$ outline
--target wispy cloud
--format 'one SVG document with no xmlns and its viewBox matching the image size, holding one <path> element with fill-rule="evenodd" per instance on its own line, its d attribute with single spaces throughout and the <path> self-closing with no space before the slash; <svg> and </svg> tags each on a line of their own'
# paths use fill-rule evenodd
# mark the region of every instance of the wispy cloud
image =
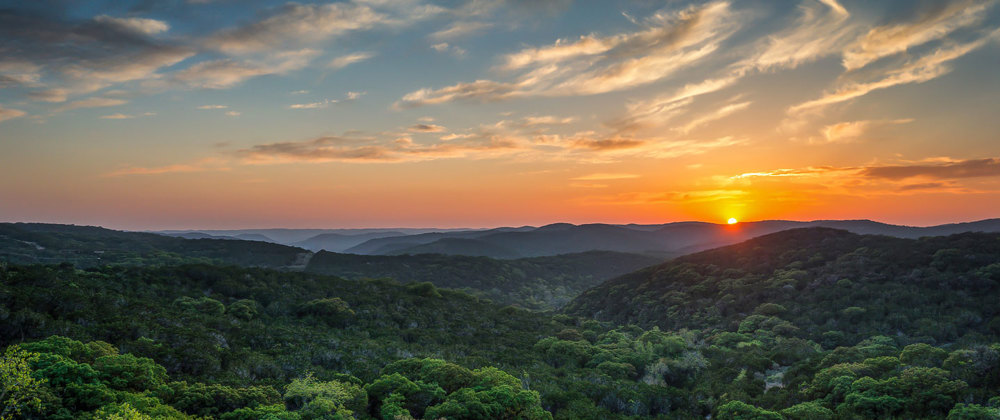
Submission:
<svg viewBox="0 0 1000 420">
<path fill-rule="evenodd" d="M 826 92 L 819 98 L 789 107 L 789 114 L 795 114 L 806 112 L 815 112 L 827 106 L 851 100 L 868 94 L 873 91 L 906 84 L 921 83 L 934 79 L 950 72 L 951 68 L 948 63 L 965 55 L 970 52 L 983 46 L 990 40 L 1000 35 L 1000 29 L 990 34 L 971 42 L 948 45 L 937 49 L 927 54 L 893 67 L 875 76 L 874 80 L 864 81 L 849 80 L 844 82 L 835 90 Z"/>
<path fill-rule="evenodd" d="M 446 40 L 467 37 L 471 35 L 485 30 L 493 26 L 493 24 L 487 22 L 471 21 L 456 21 L 447 27 L 430 35 L 431 39 Z"/>
<path fill-rule="evenodd" d="M 305 42 L 315 42 L 351 31 L 366 29 L 385 21 L 387 16 L 374 10 L 366 4 L 348 3 L 308 4 L 290 3 L 274 11 L 269 15 L 259 20 L 239 27 L 223 30 L 207 39 L 204 43 L 208 46 L 230 54 L 243 54 L 270 50 L 290 46 L 300 46 Z"/>
<path fill-rule="evenodd" d="M 340 69 L 352 64 L 364 61 L 374 57 L 374 54 L 369 52 L 357 52 L 359 53 L 354 53 L 337 57 L 331 60 L 327 65 L 328 68 L 336 69 Z"/>
<path fill-rule="evenodd" d="M 961 28 L 979 24 L 984 18 L 983 10 L 992 5 L 989 1 L 972 0 L 944 3 L 931 9 L 914 21 L 880 26 L 873 28 L 849 46 L 844 53 L 843 64 L 846 69 L 851 70 L 863 67 L 880 58 L 905 51 L 910 48 L 935 40 L 940 39 Z"/>
<path fill-rule="evenodd" d="M 203 105 L 198 107 L 198 109 L 203 110 L 224 109 L 228 108 L 228 105 L 221 105 L 215 104 L 213 105 Z"/>
<path fill-rule="evenodd" d="M 231 117 L 239 117 L 241 114 L 241 112 L 237 111 L 228 111 L 224 113 L 226 114 L 224 115 Z"/>
<path fill-rule="evenodd" d="M 846 9 L 835 0 L 823 0 L 817 3 L 805 2 L 799 8 L 801 15 L 794 24 L 758 42 L 757 51 L 747 58 L 733 66 L 737 74 L 746 73 L 749 69 L 768 70 L 783 68 L 793 68 L 822 57 L 838 54 L 846 43 L 858 32 L 858 26 L 846 23 L 850 15 Z"/>
<path fill-rule="evenodd" d="M 116 25 L 126 30 L 148 35 L 153 35 L 168 31 L 170 29 L 170 25 L 163 21 L 153 19 L 132 17 L 126 18 L 118 18 L 105 15 L 101 15 L 94 18 L 96 22 L 104 23 L 112 25 Z"/>
<path fill-rule="evenodd" d="M 457 46 L 445 42 L 435 44 L 431 45 L 432 49 L 440 53 L 450 53 L 458 57 L 464 56 L 466 54 L 466 50 Z"/>
<path fill-rule="evenodd" d="M 409 127 L 408 131 L 412 132 L 427 133 L 436 133 L 443 132 L 447 130 L 447 128 L 439 125 L 422 123 L 420 124 L 416 124 Z"/>
<path fill-rule="evenodd" d="M 549 115 L 544 115 L 540 116 L 530 116 L 524 117 L 523 122 L 524 126 L 558 125 L 563 125 L 573 123 L 577 119 L 574 117 L 560 117 Z"/>
<path fill-rule="evenodd" d="M 894 180 L 900 180 L 920 177 L 934 179 L 953 179 L 987 177 L 1000 177 L 1000 158 L 989 158 L 985 159 L 961 160 L 940 163 L 872 166 L 861 169 L 860 174 L 867 177 Z"/>
<path fill-rule="evenodd" d="M 104 174 L 105 177 L 116 177 L 140 175 L 154 175 L 178 173 L 206 172 L 211 171 L 227 171 L 231 169 L 225 159 L 213 158 L 205 158 L 192 163 L 182 164 L 176 164 L 152 167 L 130 166 Z"/>
<path fill-rule="evenodd" d="M 120 113 L 114 113 L 116 114 L 105 115 L 98 118 L 104 119 L 117 120 L 134 118 L 134 116 Z"/>
<path fill-rule="evenodd" d="M 597 94 L 631 88 L 661 80 L 715 52 L 737 26 L 726 2 L 714 2 L 673 12 L 661 11 L 646 19 L 643 30 L 606 37 L 588 36 L 576 41 L 558 41 L 552 46 L 526 49 L 507 56 L 503 68 L 521 73 L 516 80 L 508 82 L 485 80 L 461 83 L 437 89 L 426 88 L 409 93 L 396 103 L 397 108 L 438 104 L 458 100 L 492 101 L 527 96 L 564 96 Z"/>
<path fill-rule="evenodd" d="M 372 138 L 322 137 L 316 139 L 299 142 L 283 142 L 257 145 L 247 149 L 238 150 L 237 154 L 246 164 L 273 164 L 303 162 L 318 163 L 339 161 L 344 162 L 374 163 L 405 162 L 457 158 L 468 158 L 481 159 L 507 155 L 523 150 L 521 145 L 509 138 L 498 137 L 470 139 L 459 142 L 436 143 L 427 145 L 415 143 L 407 137 L 398 137 L 390 142 Z"/>
<path fill-rule="evenodd" d="M 746 109 L 753 103 L 749 101 L 744 102 L 729 104 L 721 107 L 707 114 L 694 119 L 679 128 L 679 131 L 686 134 L 696 128 L 717 120 L 719 120 L 739 111 Z"/>
<path fill-rule="evenodd" d="M 56 109 L 59 111 L 64 111 L 85 108 L 95 108 L 116 106 L 126 104 L 128 101 L 120 99 L 101 97 L 94 97 L 75 101 L 73 101 Z"/>
<path fill-rule="evenodd" d="M 827 142 L 842 142 L 855 140 L 873 129 L 889 125 L 905 124 L 913 121 L 913 119 L 897 119 L 893 120 L 871 120 L 849 121 L 841 122 L 825 126 L 820 130 Z"/>
<path fill-rule="evenodd" d="M 319 55 L 320 51 L 308 49 L 281 52 L 260 60 L 236 60 L 228 58 L 201 62 L 176 72 L 172 76 L 173 80 L 190 86 L 211 89 L 221 89 L 233 87 L 250 78 L 266 75 L 283 74 L 300 69 L 308 65 L 313 58 Z"/>
<path fill-rule="evenodd" d="M 0 122 L 7 120 L 24 116 L 27 114 L 23 111 L 17 109 L 7 108 L 0 106 Z"/>
<path fill-rule="evenodd" d="M 330 104 L 338 102 L 337 100 L 324 99 L 326 100 L 311 103 L 295 104 L 289 105 L 289 109 L 299 109 L 297 110 L 306 109 L 320 109 L 328 107 Z"/>
</svg>

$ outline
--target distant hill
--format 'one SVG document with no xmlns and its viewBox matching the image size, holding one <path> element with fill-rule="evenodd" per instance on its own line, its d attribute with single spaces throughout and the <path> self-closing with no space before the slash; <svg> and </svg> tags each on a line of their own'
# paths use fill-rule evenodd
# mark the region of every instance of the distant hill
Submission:
<svg viewBox="0 0 1000 420">
<path fill-rule="evenodd" d="M 354 234 L 332 233 L 325 233 L 314 236 L 302 241 L 295 242 L 293 245 L 314 251 L 326 250 L 327 251 L 337 252 L 345 250 L 358 245 L 372 239 L 386 237 L 405 236 L 405 233 L 398 231 L 380 231 Z"/>
<path fill-rule="evenodd" d="M 348 249 L 343 252 L 367 255 L 387 255 L 432 253 L 484 256 L 499 258 L 516 258 L 554 255 L 599 250 L 646 254 L 667 258 L 740 242 L 755 237 L 794 228 L 823 227 L 841 229 L 860 234 L 874 234 L 906 238 L 947 235 L 964 232 L 1000 232 L 1000 218 L 981 221 L 928 227 L 912 227 L 886 224 L 867 220 L 823 220 L 807 222 L 777 220 L 741 223 L 734 225 L 725 225 L 701 222 L 681 222 L 658 225 L 622 225 L 594 224 L 576 225 L 561 223 L 534 228 L 503 228 L 479 231 L 440 232 L 379 238 L 370 240 Z"/>
<path fill-rule="evenodd" d="M 581 294 L 564 308 L 567 313 L 621 323 L 668 329 L 694 328 L 751 331 L 760 327 L 752 322 L 782 327 L 815 341 L 844 340 L 847 344 L 872 335 L 905 336 L 933 343 L 953 342 L 966 334 L 995 334 L 1000 331 L 1000 304 L 996 297 L 1000 289 L 1000 233 L 971 233 L 911 239 L 856 234 L 828 228 L 809 228 L 783 231 L 722 248 L 689 255 L 613 279 Z M 825 333 L 837 330 L 836 337 Z"/>
<path fill-rule="evenodd" d="M 31 263 L 52 263 L 69 262 L 83 268 L 108 264 L 156 265 L 197 262 L 278 268 L 288 267 L 296 263 L 306 251 L 299 248 L 253 240 L 209 238 L 196 235 L 194 240 L 149 233 L 116 231 L 99 227 L 32 223 L 0 223 L 0 261 L 24 264 Z"/>
<path fill-rule="evenodd" d="M 662 259 L 641 255 L 601 251 L 592 251 L 584 253 L 510 260 L 500 260 L 483 257 L 436 255 L 372 256 L 319 252 L 310 261 L 306 268 L 308 272 L 333 275 L 353 279 L 389 277 L 404 283 L 430 282 L 439 287 L 457 289 L 504 304 L 516 304 L 531 309 L 549 310 L 561 306 L 584 290 L 610 278 L 661 262 Z"/>
<path fill-rule="evenodd" d="M 327 229 L 270 228 L 263 229 L 213 229 L 191 230 L 161 230 L 148 232 L 165 235 L 191 238 L 196 237 L 223 238 L 233 238 L 253 240 L 261 240 L 265 238 L 270 242 L 278 243 L 286 245 L 297 246 L 319 236 L 331 234 L 349 237 L 365 235 L 373 235 L 364 239 L 370 239 L 374 237 L 380 237 L 382 233 L 388 232 L 395 236 L 408 235 L 413 235 L 431 232 L 443 232 L 474 231 L 475 229 L 409 228 L 361 228 Z M 356 243 L 349 246 L 358 245 Z"/>
</svg>

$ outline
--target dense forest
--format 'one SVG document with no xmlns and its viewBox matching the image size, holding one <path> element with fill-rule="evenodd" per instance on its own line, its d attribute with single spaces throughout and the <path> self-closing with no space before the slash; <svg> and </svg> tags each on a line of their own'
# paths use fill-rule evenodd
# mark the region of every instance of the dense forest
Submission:
<svg viewBox="0 0 1000 420">
<path fill-rule="evenodd" d="M 636 254 L 602 251 L 508 260 L 457 255 L 428 254 L 388 256 L 371 256 L 320 251 L 315 254 L 305 249 L 270 243 L 229 238 L 183 238 L 146 233 L 117 231 L 98 227 L 26 223 L 0 224 L 0 261 L 24 264 L 69 262 L 80 268 L 107 266 L 131 266 L 154 267 L 194 264 L 232 265 L 336 275 L 350 279 L 391 278 L 402 283 L 429 282 L 439 287 L 456 289 L 506 305 L 511 304 L 534 310 L 554 310 L 562 306 L 585 290 L 611 278 L 662 262 L 662 258 Z"/>
<path fill-rule="evenodd" d="M 93 267 L 105 265 L 166 265 L 188 263 L 202 263 L 283 268 L 291 267 L 302 262 L 305 250 L 294 247 L 257 241 L 226 239 L 187 239 L 148 233 L 119 231 L 97 227 L 34 223 L 0 223 L 0 260 L 12 263 L 72 263 L 78 267 Z"/>
<path fill-rule="evenodd" d="M 585 292 L 559 313 L 531 311 L 425 282 L 344 278 L 314 273 L 212 264 L 98 265 L 0 263 L 0 345 L 6 349 L 0 362 L 0 410 L 5 418 L 114 418 L 316 419 L 645 418 L 785 419 L 923 418 L 1000 419 L 1000 234 L 965 234 L 916 240 L 857 235 L 830 229 L 804 229 L 782 232 L 735 245 L 680 258 L 621 277 Z"/>
<path fill-rule="evenodd" d="M 457 289 L 504 304 L 515 304 L 529 309 L 544 310 L 557 309 L 585 290 L 611 278 L 662 262 L 659 258 L 642 255 L 607 251 L 595 251 L 546 257 L 500 260 L 484 257 L 432 254 L 389 256 L 375 256 L 335 253 L 320 251 L 312 258 L 306 268 L 308 272 L 335 275 L 351 279 L 388 277 L 404 283 L 419 282 L 431 282 L 439 287 Z"/>
</svg>

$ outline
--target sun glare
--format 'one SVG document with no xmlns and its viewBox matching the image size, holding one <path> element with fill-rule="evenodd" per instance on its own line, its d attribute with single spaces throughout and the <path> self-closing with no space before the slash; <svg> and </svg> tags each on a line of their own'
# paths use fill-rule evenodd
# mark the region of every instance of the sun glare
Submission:
<svg viewBox="0 0 1000 420">
<path fill-rule="evenodd" d="M 729 224 L 734 224 L 738 223 L 738 220 L 735 218 L 729 218 L 727 222 Z"/>
</svg>

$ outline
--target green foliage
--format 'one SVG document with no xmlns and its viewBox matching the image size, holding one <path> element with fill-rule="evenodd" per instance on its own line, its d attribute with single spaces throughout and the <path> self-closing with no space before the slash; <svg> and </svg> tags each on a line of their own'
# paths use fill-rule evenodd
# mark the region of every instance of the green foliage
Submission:
<svg viewBox="0 0 1000 420">
<path fill-rule="evenodd" d="M 995 420 L 1000 419 L 1000 409 L 973 404 L 967 404 L 959 403 L 948 413 L 947 420 Z"/>
<path fill-rule="evenodd" d="M 377 278 L 390 278 L 403 283 L 431 282 L 437 287 L 457 289 L 505 305 L 511 304 L 531 309 L 548 310 L 559 308 L 583 291 L 608 279 L 661 262 L 661 258 L 617 252 L 599 251 L 543 257 L 502 260 L 484 257 L 431 254 L 382 256 L 345 254 L 320 251 L 310 261 L 305 271 L 340 276 L 352 279 Z"/>
<path fill-rule="evenodd" d="M 116 231 L 97 227 L 32 223 L 0 223 L 0 261 L 23 264 L 65 262 L 68 267 L 88 268 L 106 265 L 154 266 L 173 265 L 187 263 L 209 263 L 282 268 L 293 265 L 299 255 L 308 251 L 298 248 L 265 242 L 221 239 L 185 239 L 149 233 Z"/>
<path fill-rule="evenodd" d="M 581 297 L 565 314 L 540 313 L 497 303 L 421 281 L 348 280 L 316 274 L 206 265 L 143 267 L 4 266 L 0 279 L 0 345 L 23 352 L 26 369 L 12 369 L 36 382 L 19 417 L 60 419 L 115 418 L 313 419 L 324 418 L 546 418 L 571 419 L 696 418 L 993 418 L 1000 405 L 1000 307 L 996 299 L 1000 243 L 997 235 L 962 235 L 909 241 L 814 230 L 797 231 L 691 256 L 615 280 Z M 600 319 L 574 317 L 593 309 Z"/>
<path fill-rule="evenodd" d="M 717 408 L 717 418 L 721 420 L 783 420 L 781 414 L 772 411 L 766 410 L 738 401 L 731 401 Z"/>
<path fill-rule="evenodd" d="M 138 392 L 156 389 L 165 383 L 167 376 L 166 369 L 156 363 L 151 359 L 143 357 L 136 357 L 130 354 L 102 356 L 96 359 L 93 364 L 94 368 L 98 371 L 102 380 L 114 389 Z"/>
<path fill-rule="evenodd" d="M 835 417 L 834 412 L 817 402 L 805 402 L 781 410 L 780 413 L 790 420 L 833 420 Z"/>
<path fill-rule="evenodd" d="M 333 381 L 318 381 L 311 374 L 303 378 L 294 380 L 288 385 L 283 398 L 289 410 L 297 410 L 305 418 L 322 418 L 327 413 L 334 413 L 342 417 L 350 417 L 355 412 L 363 412 L 367 406 L 368 400 L 367 393 L 358 385 Z"/>
<path fill-rule="evenodd" d="M 16 418 L 26 410 L 37 409 L 41 408 L 40 390 L 46 381 L 33 375 L 28 360 L 38 355 L 24 351 L 15 345 L 7 349 L 0 360 L 0 406 L 0 419 L 4 420 Z"/>
</svg>

